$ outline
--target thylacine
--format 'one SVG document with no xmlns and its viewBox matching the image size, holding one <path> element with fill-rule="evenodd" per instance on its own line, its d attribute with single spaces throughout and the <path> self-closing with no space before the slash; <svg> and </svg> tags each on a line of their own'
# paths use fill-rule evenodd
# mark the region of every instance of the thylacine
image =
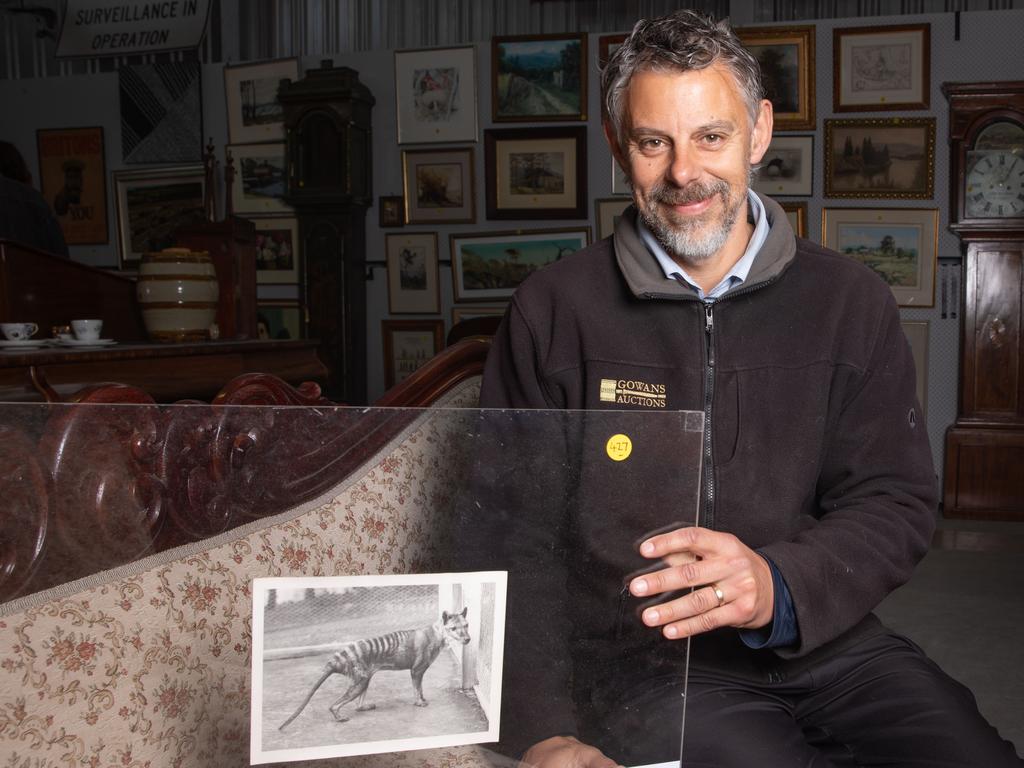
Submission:
<svg viewBox="0 0 1024 768">
<path fill-rule="evenodd" d="M 333 654 L 321 675 L 298 708 L 278 729 L 282 730 L 298 717 L 322 684 L 333 674 L 342 674 L 352 681 L 345 693 L 328 708 L 337 722 L 345 722 L 348 718 L 338 716 L 341 707 L 358 697 L 357 712 L 376 708 L 374 704 L 364 705 L 365 695 L 372 676 L 379 670 L 410 670 L 416 706 L 428 706 L 422 692 L 422 679 L 426 671 L 438 656 L 447 639 L 465 646 L 470 640 L 466 618 L 467 608 L 460 613 L 442 612 L 442 619 L 424 628 L 395 631 L 378 637 L 351 642 Z"/>
</svg>

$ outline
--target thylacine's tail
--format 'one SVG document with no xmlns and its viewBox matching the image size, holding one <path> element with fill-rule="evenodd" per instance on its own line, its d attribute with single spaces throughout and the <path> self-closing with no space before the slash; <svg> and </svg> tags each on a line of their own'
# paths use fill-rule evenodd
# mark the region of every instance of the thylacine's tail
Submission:
<svg viewBox="0 0 1024 768">
<path fill-rule="evenodd" d="M 322 684 L 333 674 L 337 671 L 332 663 L 328 663 L 325 668 L 324 672 L 311 689 L 305 699 L 292 715 L 284 722 L 279 726 L 279 730 L 283 730 L 299 716 Z"/>
</svg>

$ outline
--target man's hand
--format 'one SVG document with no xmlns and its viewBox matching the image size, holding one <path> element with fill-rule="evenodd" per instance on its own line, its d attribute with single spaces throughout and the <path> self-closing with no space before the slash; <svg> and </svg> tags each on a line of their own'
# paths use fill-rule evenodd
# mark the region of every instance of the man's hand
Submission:
<svg viewBox="0 0 1024 768">
<path fill-rule="evenodd" d="M 632 579 L 629 585 L 630 592 L 637 597 L 647 597 L 696 586 L 692 592 L 682 597 L 643 609 L 642 620 L 648 626 L 661 626 L 665 638 L 680 639 L 727 626 L 749 629 L 764 627 L 772 621 L 774 606 L 774 594 L 771 570 L 766 560 L 731 534 L 691 526 L 646 539 L 639 548 L 644 557 L 661 559 L 670 567 Z"/>
<path fill-rule="evenodd" d="M 622 768 L 616 762 L 606 757 L 597 749 L 582 743 L 572 736 L 555 736 L 537 743 L 526 752 L 520 764 L 520 768 Z"/>
</svg>

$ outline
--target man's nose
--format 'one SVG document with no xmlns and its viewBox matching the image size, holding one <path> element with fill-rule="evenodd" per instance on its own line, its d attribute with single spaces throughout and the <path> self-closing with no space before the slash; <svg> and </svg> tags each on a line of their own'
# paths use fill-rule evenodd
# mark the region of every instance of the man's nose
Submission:
<svg viewBox="0 0 1024 768">
<path fill-rule="evenodd" d="M 677 146 L 673 149 L 671 161 L 666 173 L 669 180 L 679 187 L 684 187 L 699 176 L 700 170 L 693 153 L 682 147 Z"/>
</svg>

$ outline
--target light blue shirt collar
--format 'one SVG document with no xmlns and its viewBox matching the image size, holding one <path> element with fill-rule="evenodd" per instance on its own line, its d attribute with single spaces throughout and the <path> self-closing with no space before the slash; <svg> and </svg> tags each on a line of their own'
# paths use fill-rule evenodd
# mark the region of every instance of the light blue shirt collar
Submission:
<svg viewBox="0 0 1024 768">
<path fill-rule="evenodd" d="M 753 190 L 748 190 L 748 199 L 750 210 L 754 220 L 754 231 L 742 256 L 715 287 L 706 294 L 700 287 L 667 253 L 639 216 L 637 218 L 637 227 L 641 238 L 663 270 L 667 279 L 676 280 L 676 274 L 695 290 L 700 299 L 706 301 L 719 298 L 729 290 L 745 281 L 754 262 L 756 256 L 766 240 L 770 229 L 763 204 Z"/>
</svg>

